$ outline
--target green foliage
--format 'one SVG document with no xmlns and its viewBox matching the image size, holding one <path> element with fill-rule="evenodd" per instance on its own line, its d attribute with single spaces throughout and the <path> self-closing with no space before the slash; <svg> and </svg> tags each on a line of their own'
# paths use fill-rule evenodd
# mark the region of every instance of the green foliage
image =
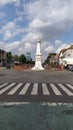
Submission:
<svg viewBox="0 0 73 130">
<path fill-rule="evenodd" d="M 7 59 L 7 63 L 11 63 L 12 61 L 12 53 L 11 52 L 7 52 L 6 55 Z"/>
<path fill-rule="evenodd" d="M 14 61 L 18 61 L 17 62 L 19 61 L 19 56 L 18 55 L 14 55 L 13 57 Z"/>
<path fill-rule="evenodd" d="M 34 64 L 36 62 L 32 61 L 32 59 L 29 61 L 26 60 L 26 56 L 24 54 L 18 55 L 20 56 L 16 55 L 12 56 L 12 53 L 11 52 L 7 52 L 6 57 L 7 55 L 7 63 L 12 64 L 14 62 L 16 62 L 24 64 L 24 63 L 29 64 Z"/>
<path fill-rule="evenodd" d="M 57 54 L 55 53 L 49 53 L 46 59 L 43 64 L 45 65 L 46 64 L 52 64 L 54 63 L 50 63 L 51 56 L 52 57 L 53 57 Z"/>
<path fill-rule="evenodd" d="M 19 62 L 24 63 L 26 63 L 26 58 L 24 54 L 21 54 L 19 57 Z"/>
<path fill-rule="evenodd" d="M 29 60 L 26 59 L 26 64 L 35 64 L 35 61 L 32 60 L 32 58 Z"/>
<path fill-rule="evenodd" d="M 6 55 L 8 59 L 12 59 L 12 53 L 11 52 L 7 52 Z"/>
</svg>

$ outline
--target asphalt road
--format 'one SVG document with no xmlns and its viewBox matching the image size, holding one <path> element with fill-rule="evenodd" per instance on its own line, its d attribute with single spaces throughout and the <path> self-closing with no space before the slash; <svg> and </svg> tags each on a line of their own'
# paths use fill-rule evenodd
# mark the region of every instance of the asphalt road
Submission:
<svg viewBox="0 0 73 130">
<path fill-rule="evenodd" d="M 7 83 L 16 82 L 18 83 L 19 82 L 23 82 L 23 83 L 27 82 L 32 83 L 37 83 L 35 82 L 40 83 L 68 83 L 73 84 L 73 72 L 67 71 L 69 70 L 57 71 L 46 71 L 48 70 L 42 71 L 33 71 L 29 70 L 23 71 L 18 71 L 10 69 L 2 69 L 4 70 L 0 70 L 0 82 L 9 82 Z"/>
<path fill-rule="evenodd" d="M 43 130 L 73 130 L 73 96 L 70 96 L 66 94 L 71 94 L 70 92 L 73 91 L 72 89 L 66 89 L 65 86 L 67 84 L 71 84 L 71 88 L 73 85 L 73 72 L 70 72 L 66 70 L 62 71 L 17 71 L 9 69 L 2 69 L 4 70 L 0 70 L 0 130 Z M 56 94 L 52 92 L 51 88 L 50 87 L 49 88 L 50 84 L 57 86 L 55 87 L 60 89 L 58 85 L 59 84 L 64 85 L 63 89 L 67 92 L 62 93 L 62 97 L 61 95 L 56 95 L 57 93 L 56 89 L 54 89 L 56 93 Z M 42 95 L 42 89 L 41 89 L 43 82 L 45 86 L 46 84 L 48 89 L 50 88 L 49 93 L 50 91 L 51 95 L 45 96 Z M 18 94 L 22 89 L 24 85 L 29 85 L 26 83 L 30 83 L 30 86 L 28 90 L 26 95 L 22 96 L 21 95 L 19 96 Z M 31 97 L 30 92 L 34 92 L 34 94 L 36 94 L 36 91 L 34 91 L 33 86 L 37 82 L 39 86 L 37 87 L 39 88 L 38 95 L 33 95 Z M 18 91 L 17 89 L 17 84 L 19 88 L 20 87 Z M 14 102 L 18 102 L 19 105 L 16 105 L 18 104 Z M 49 91 L 43 91 L 46 93 Z M 31 100 L 29 100 L 30 102 L 28 102 L 28 98 L 29 99 Z M 9 95 L 10 93 L 14 95 Z M 37 101 L 37 98 L 39 102 L 35 102 Z M 23 83 L 22 85 L 19 83 Z M 12 87 L 11 89 L 11 85 L 13 85 Z M 70 90 L 69 92 L 67 91 Z M 33 102 L 31 102 L 32 101 L 33 99 Z"/>
<path fill-rule="evenodd" d="M 60 71 L 17 71 L 10 69 L 4 69 L 0 71 L 0 101 L 3 102 L 7 101 L 8 102 L 54 102 L 59 103 L 57 102 L 68 103 L 73 103 L 73 72 L 67 71 L 68 70 Z"/>
</svg>

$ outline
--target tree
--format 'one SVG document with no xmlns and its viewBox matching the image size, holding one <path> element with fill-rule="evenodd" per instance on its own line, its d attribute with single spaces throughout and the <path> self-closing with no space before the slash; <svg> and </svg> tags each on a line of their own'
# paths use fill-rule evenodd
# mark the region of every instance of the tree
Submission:
<svg viewBox="0 0 73 130">
<path fill-rule="evenodd" d="M 14 62 L 19 62 L 19 56 L 18 55 L 14 55 L 13 58 Z"/>
<path fill-rule="evenodd" d="M 7 52 L 6 55 L 8 64 L 9 63 L 13 62 L 12 61 L 12 53 L 11 52 Z"/>
<path fill-rule="evenodd" d="M 19 57 L 19 62 L 24 63 L 26 63 L 26 58 L 24 54 L 21 54 Z"/>
<path fill-rule="evenodd" d="M 49 53 L 46 59 L 43 64 L 49 64 L 54 61 L 54 56 L 55 58 L 56 53 Z"/>
</svg>

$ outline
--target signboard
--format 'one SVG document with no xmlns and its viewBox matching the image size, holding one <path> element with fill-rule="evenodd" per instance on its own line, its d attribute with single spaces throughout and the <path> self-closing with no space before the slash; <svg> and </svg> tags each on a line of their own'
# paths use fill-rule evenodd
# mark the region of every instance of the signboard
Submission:
<svg viewBox="0 0 73 130">
<path fill-rule="evenodd" d="M 28 52 L 27 51 L 26 56 L 27 61 L 30 61 L 31 59 L 31 54 L 32 53 Z"/>
</svg>

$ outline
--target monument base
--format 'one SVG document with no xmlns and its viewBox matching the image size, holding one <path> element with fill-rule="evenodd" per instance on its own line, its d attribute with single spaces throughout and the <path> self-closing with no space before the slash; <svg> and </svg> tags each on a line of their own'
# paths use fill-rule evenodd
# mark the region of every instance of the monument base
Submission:
<svg viewBox="0 0 73 130">
<path fill-rule="evenodd" d="M 44 69 L 41 64 L 40 62 L 36 62 L 34 68 L 33 66 L 32 70 L 44 70 Z"/>
</svg>

